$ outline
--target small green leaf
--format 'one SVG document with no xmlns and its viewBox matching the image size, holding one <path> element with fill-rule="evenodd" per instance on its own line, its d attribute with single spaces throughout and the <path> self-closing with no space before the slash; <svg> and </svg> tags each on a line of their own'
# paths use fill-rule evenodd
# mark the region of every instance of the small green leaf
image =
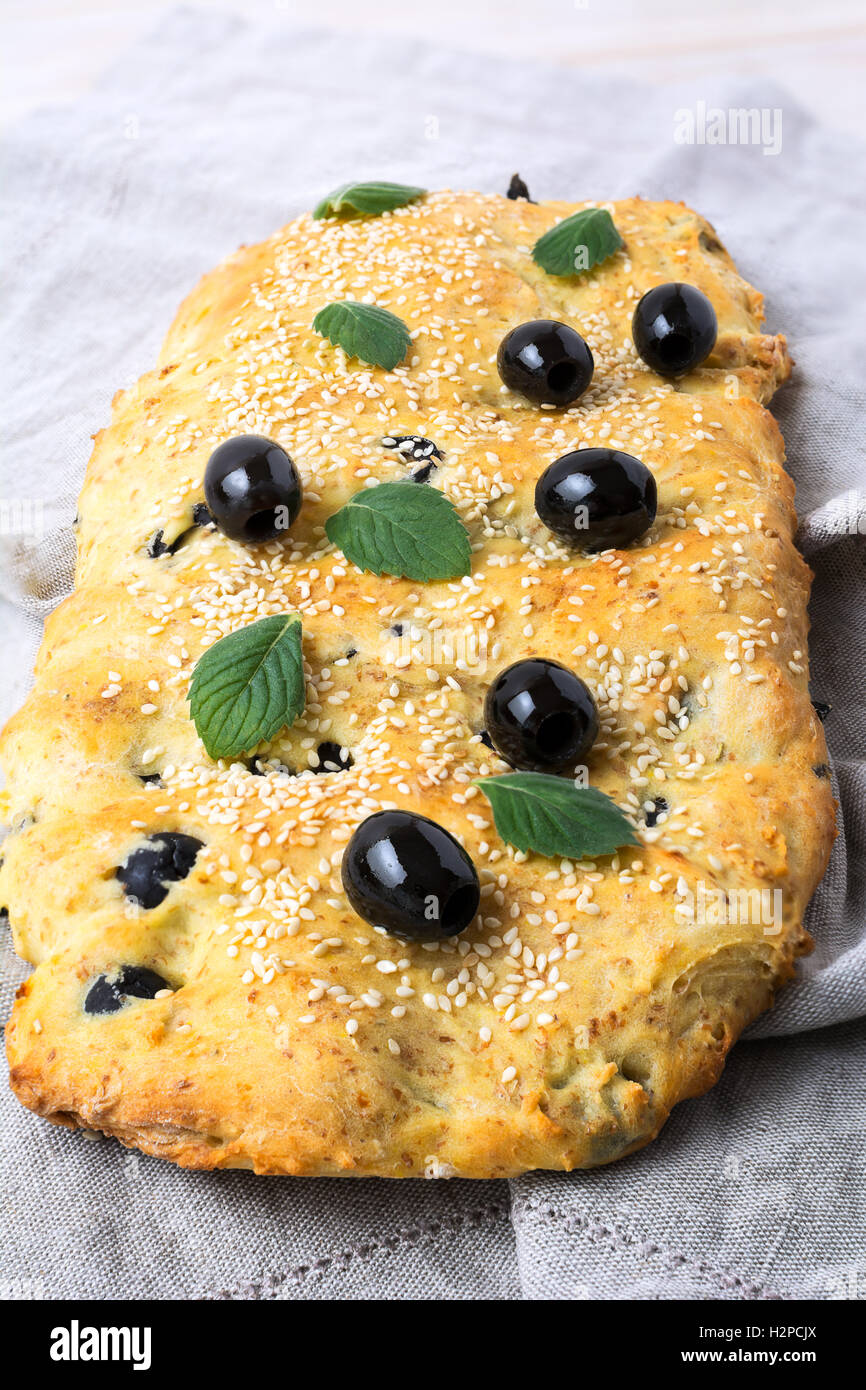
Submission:
<svg viewBox="0 0 866 1390">
<path fill-rule="evenodd" d="M 427 190 L 422 188 L 383 181 L 353 182 L 342 185 L 327 195 L 316 207 L 312 215 L 314 219 L 338 216 L 345 211 L 374 215 L 406 205 L 423 196 Z"/>
<path fill-rule="evenodd" d="M 599 208 L 589 208 L 566 218 L 540 237 L 533 247 L 533 259 L 544 271 L 557 276 L 572 276 L 580 274 L 606 259 L 625 244 L 607 211 Z"/>
<path fill-rule="evenodd" d="M 196 664 L 188 697 L 193 721 L 209 755 L 216 760 L 249 751 L 260 742 L 270 740 L 281 728 L 291 725 L 305 707 L 305 695 L 300 618 L 293 614 L 281 614 L 261 619 L 226 636 L 207 649 Z"/>
<path fill-rule="evenodd" d="M 363 362 L 390 370 L 401 362 L 405 356 L 411 341 L 407 327 L 401 319 L 383 308 L 350 300 L 331 303 L 316 314 L 312 327 L 335 346 L 340 346 L 349 356 L 358 358 Z"/>
<path fill-rule="evenodd" d="M 348 559 L 360 568 L 378 575 L 389 574 L 421 581 L 446 580 L 469 574 L 471 569 L 471 548 L 468 534 L 451 502 L 438 490 L 422 483 L 383 483 L 355 494 L 345 506 L 327 520 L 325 530 L 329 540 L 341 549 Z"/>
<path fill-rule="evenodd" d="M 515 772 L 475 781 L 491 802 L 497 831 L 503 840 L 523 851 L 531 850 L 545 856 L 575 859 L 612 853 L 619 846 L 638 843 L 632 825 L 624 814 L 608 796 L 596 788 L 576 786 L 572 780 L 552 775 L 532 772 Z"/>
</svg>

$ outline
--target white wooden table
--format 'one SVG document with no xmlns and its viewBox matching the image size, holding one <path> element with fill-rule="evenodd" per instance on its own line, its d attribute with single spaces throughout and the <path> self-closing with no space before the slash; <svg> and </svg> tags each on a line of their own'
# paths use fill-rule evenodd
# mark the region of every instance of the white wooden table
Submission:
<svg viewBox="0 0 866 1390">
<path fill-rule="evenodd" d="M 787 85 L 800 102 L 833 127 L 860 134 L 864 126 L 863 76 L 866 63 L 866 12 L 862 0 L 640 0 L 234 0 L 196 0 L 201 7 L 284 19 L 287 25 L 323 26 L 346 32 L 362 29 L 420 37 L 490 54 L 545 59 L 573 67 L 608 67 L 660 84 L 682 76 L 717 75 L 775 79 Z M 5 126 L 42 105 L 69 103 L 86 90 L 97 75 L 177 2 L 168 0 L 4 0 L 0 68 L 0 122 Z"/>
</svg>

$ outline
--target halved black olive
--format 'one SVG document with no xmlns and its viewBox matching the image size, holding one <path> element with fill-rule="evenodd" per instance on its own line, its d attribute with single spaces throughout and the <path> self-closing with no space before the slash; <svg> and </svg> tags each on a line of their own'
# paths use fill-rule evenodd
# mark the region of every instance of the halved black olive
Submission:
<svg viewBox="0 0 866 1390">
<path fill-rule="evenodd" d="M 654 827 L 657 823 L 659 816 L 668 812 L 669 806 L 665 798 L 660 796 L 656 796 L 653 802 L 653 808 L 645 811 L 645 823 L 648 828 Z"/>
<path fill-rule="evenodd" d="M 182 537 L 178 537 L 172 544 L 166 545 L 163 541 L 163 529 L 158 529 L 150 538 L 147 544 L 147 553 L 149 557 L 155 559 L 160 557 L 165 554 L 172 554 L 177 547 Z"/>
<path fill-rule="evenodd" d="M 150 558 L 158 558 L 167 554 L 174 555 L 180 547 L 195 529 L 214 525 L 213 517 L 204 503 L 196 503 L 192 510 L 192 525 L 186 528 L 170 543 L 166 544 L 163 539 L 164 531 L 161 527 L 151 537 L 147 545 L 147 553 Z"/>
<path fill-rule="evenodd" d="M 94 980 L 89 989 L 84 1002 L 84 1011 L 91 1015 L 104 1015 L 118 1012 L 132 998 L 153 999 L 158 992 L 170 988 L 166 980 L 148 967 L 123 965 L 114 976 L 100 975 Z"/>
<path fill-rule="evenodd" d="M 514 173 L 511 178 L 506 196 L 508 199 L 513 200 L 523 199 L 530 203 L 534 203 L 536 200 L 531 199 L 528 188 L 525 182 L 518 173 Z"/>
<path fill-rule="evenodd" d="M 328 740 L 320 743 L 317 749 L 317 755 L 319 759 L 319 765 L 313 770 L 317 773 L 322 773 L 346 770 L 353 765 L 353 760 L 348 751 L 345 760 L 342 754 L 342 747 L 338 742 Z"/>
<path fill-rule="evenodd" d="M 421 484 L 427 483 L 438 465 L 434 462 L 430 461 L 412 474 L 409 479 L 412 483 Z"/>
<path fill-rule="evenodd" d="M 443 456 L 442 452 L 434 442 L 425 437 L 417 435 L 395 435 L 383 437 L 381 442 L 385 448 L 397 450 L 405 459 L 410 459 L 414 461 L 425 461 L 433 458 L 441 460 Z"/>
<path fill-rule="evenodd" d="M 127 898 L 146 909 L 155 908 L 167 897 L 170 883 L 182 880 L 189 874 L 203 842 L 192 836 L 175 832 L 162 832 L 148 837 L 148 843 L 133 851 L 123 865 L 116 870 L 116 876 L 123 885 Z"/>
</svg>

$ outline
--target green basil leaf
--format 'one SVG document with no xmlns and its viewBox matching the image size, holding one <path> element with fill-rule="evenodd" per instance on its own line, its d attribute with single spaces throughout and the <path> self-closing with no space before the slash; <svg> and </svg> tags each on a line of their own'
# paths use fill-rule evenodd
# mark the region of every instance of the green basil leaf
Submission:
<svg viewBox="0 0 866 1390">
<path fill-rule="evenodd" d="M 316 207 L 312 215 L 314 219 L 338 216 L 345 211 L 374 215 L 406 205 L 423 196 L 427 190 L 422 188 L 384 181 L 352 182 L 340 186 L 327 195 Z"/>
<path fill-rule="evenodd" d="M 620 846 L 638 843 L 633 827 L 625 815 L 608 796 L 596 788 L 577 786 L 567 778 L 537 772 L 516 772 L 475 781 L 491 803 L 497 831 L 502 839 L 522 851 L 534 851 L 547 857 L 578 859 L 611 853 Z"/>
<path fill-rule="evenodd" d="M 533 247 L 532 258 L 544 271 L 557 276 L 572 276 L 580 274 L 606 259 L 625 244 L 607 211 L 599 208 L 589 208 L 566 218 L 540 237 Z"/>
<path fill-rule="evenodd" d="M 468 534 L 450 500 L 435 488 L 409 482 L 383 483 L 355 494 L 345 506 L 326 521 L 325 530 L 329 540 L 341 549 L 348 559 L 360 568 L 378 575 L 389 574 L 422 581 L 445 580 L 469 574 L 471 569 L 471 548 Z"/>
<path fill-rule="evenodd" d="M 390 370 L 401 362 L 405 356 L 411 341 L 407 327 L 401 319 L 383 308 L 350 300 L 331 303 L 317 313 L 313 321 L 313 329 L 333 344 L 342 348 L 351 357 L 357 357 L 363 362 Z"/>
<path fill-rule="evenodd" d="M 259 742 L 270 740 L 281 728 L 291 725 L 305 707 L 305 695 L 300 618 L 293 614 L 281 614 L 261 619 L 226 636 L 207 649 L 196 664 L 188 697 L 193 721 L 209 755 L 216 760 L 252 750 Z"/>
</svg>

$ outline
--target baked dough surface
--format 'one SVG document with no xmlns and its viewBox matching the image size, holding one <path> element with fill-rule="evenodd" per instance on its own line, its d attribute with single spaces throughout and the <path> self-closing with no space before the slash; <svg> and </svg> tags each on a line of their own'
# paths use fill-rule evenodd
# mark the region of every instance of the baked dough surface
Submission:
<svg viewBox="0 0 866 1390">
<path fill-rule="evenodd" d="M 0 886 L 20 954 L 38 967 L 22 987 L 6 1035 L 13 1088 L 22 1103 L 53 1122 L 96 1129 L 190 1168 L 249 1167 L 260 1173 L 502 1177 L 537 1167 L 567 1169 L 607 1162 L 651 1140 L 675 1103 L 712 1085 L 733 1042 L 810 945 L 801 917 L 830 854 L 834 815 L 822 731 L 809 701 L 806 606 L 811 575 L 794 546 L 795 510 L 778 427 L 763 406 L 791 370 L 784 337 L 762 333 L 762 297 L 741 279 L 709 224 L 683 205 L 631 199 L 608 205 L 626 248 L 581 278 L 556 280 L 532 264 L 532 242 L 577 205 L 441 192 L 381 217 L 314 222 L 308 214 L 210 272 L 182 305 L 155 369 L 115 398 L 111 425 L 97 435 L 81 499 L 75 591 L 48 620 L 32 694 L 2 735 L 9 822 Z M 500 668 L 529 654 L 569 663 L 593 688 L 603 726 L 589 760 L 591 781 L 633 814 L 641 845 L 594 863 L 521 855 L 500 841 L 476 777 L 507 770 L 479 738 L 484 690 Z M 462 936 L 434 945 L 408 944 L 371 929 L 348 908 L 339 863 L 352 830 L 371 812 L 394 806 L 422 811 L 462 839 L 482 878 L 482 914 Z M 268 613 L 301 614 L 308 685 L 306 714 L 256 755 L 270 770 L 209 760 L 190 720 L 186 694 L 194 662 L 215 639 Z M 420 466 L 380 442 L 399 433 L 432 439 L 444 455 L 430 480 L 453 500 L 473 538 L 472 576 L 431 585 L 361 573 L 325 540 L 324 520 L 369 480 L 397 480 Z M 588 557 L 564 551 L 534 516 L 533 485 L 550 462 L 580 444 L 624 448 L 652 468 L 660 491 L 657 524 L 634 548 Z M 255 431 L 283 443 L 303 476 L 304 507 L 286 540 L 248 548 L 191 523 L 209 453 L 223 438 Z M 508 329 L 534 317 L 568 320 L 595 354 L 595 380 L 567 412 L 537 408 L 501 386 L 494 355 Z M 703 367 L 672 385 L 639 362 L 630 337 L 632 309 L 647 288 L 670 279 L 692 282 L 711 299 L 719 320 L 718 345 Z M 401 316 L 414 337 L 408 359 L 391 373 L 347 359 L 310 328 L 316 310 L 336 298 L 367 298 Z M 114 872 L 144 837 L 167 829 L 204 841 L 193 869 L 152 911 L 130 907 Z M 166 976 L 174 992 L 95 1018 L 81 1011 L 89 981 L 133 962 Z M 700 897 L 719 889 L 777 911 L 707 913 Z M 348 770 L 314 772 L 323 741 L 350 749 Z M 168 546 L 187 533 L 173 553 L 148 554 L 154 532 Z"/>
</svg>

